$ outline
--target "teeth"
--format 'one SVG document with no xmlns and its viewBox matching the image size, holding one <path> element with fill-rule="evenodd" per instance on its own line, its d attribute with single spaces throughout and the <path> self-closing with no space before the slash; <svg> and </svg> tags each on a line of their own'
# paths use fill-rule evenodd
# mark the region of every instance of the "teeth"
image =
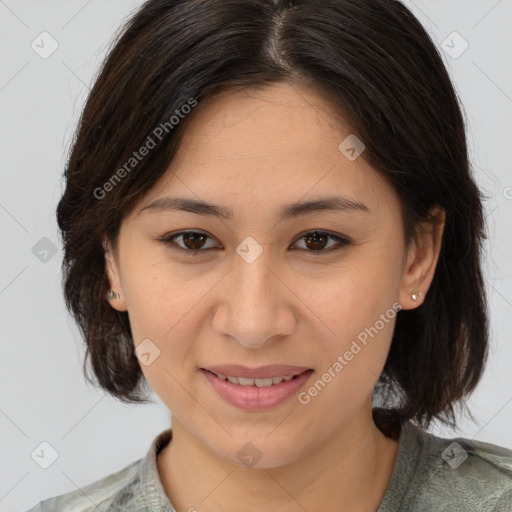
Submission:
<svg viewBox="0 0 512 512">
<path fill-rule="evenodd" d="M 222 374 L 214 374 L 218 377 L 223 380 L 227 380 L 234 384 L 246 386 L 267 387 L 273 385 L 278 384 L 282 382 L 291 380 L 294 376 L 276 377 L 261 379 L 253 379 L 242 377 L 238 378 L 238 377 L 229 376 Z"/>
</svg>

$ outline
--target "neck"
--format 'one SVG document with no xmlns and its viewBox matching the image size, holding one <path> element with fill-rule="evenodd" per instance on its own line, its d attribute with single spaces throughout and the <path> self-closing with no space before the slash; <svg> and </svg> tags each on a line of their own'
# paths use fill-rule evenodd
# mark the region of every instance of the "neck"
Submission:
<svg viewBox="0 0 512 512">
<path fill-rule="evenodd" d="M 302 512 L 310 510 L 374 512 L 378 507 L 389 483 L 399 442 L 386 437 L 373 423 L 370 407 L 369 418 L 357 417 L 332 439 L 324 439 L 320 447 L 303 457 L 283 466 L 267 468 L 247 468 L 238 466 L 220 458 L 190 434 L 176 418 L 172 420 L 173 439 L 158 456 L 158 468 L 164 489 L 178 511 L 199 510 L 206 512 L 238 512 L 243 504 L 243 510 L 281 510 L 285 512 Z"/>
</svg>

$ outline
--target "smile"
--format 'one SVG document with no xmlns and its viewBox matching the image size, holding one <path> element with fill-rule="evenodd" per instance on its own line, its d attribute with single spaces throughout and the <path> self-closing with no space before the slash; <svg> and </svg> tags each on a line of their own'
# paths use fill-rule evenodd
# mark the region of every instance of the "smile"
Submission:
<svg viewBox="0 0 512 512">
<path fill-rule="evenodd" d="M 269 369 L 265 378 L 251 378 L 214 372 L 203 368 L 201 372 L 211 388 L 224 402 L 239 409 L 252 412 L 259 412 L 271 409 L 285 403 L 298 393 L 314 372 L 312 369 L 303 370 L 299 373 L 292 375 L 277 376 L 273 377 L 268 376 Z M 294 371 L 288 367 L 287 371 Z"/>
<path fill-rule="evenodd" d="M 213 372 L 220 380 L 227 380 L 232 383 L 237 385 L 246 386 L 266 387 L 274 385 L 279 384 L 284 381 L 289 381 L 296 377 L 296 375 L 292 376 L 275 377 L 262 379 L 254 379 L 243 377 L 236 377 Z"/>
</svg>

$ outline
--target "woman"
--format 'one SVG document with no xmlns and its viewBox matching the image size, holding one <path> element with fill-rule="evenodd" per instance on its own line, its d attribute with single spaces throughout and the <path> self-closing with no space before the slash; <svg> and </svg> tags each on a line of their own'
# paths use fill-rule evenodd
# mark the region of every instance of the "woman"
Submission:
<svg viewBox="0 0 512 512">
<path fill-rule="evenodd" d="M 147 384 L 171 410 L 173 426 L 156 437 L 145 458 L 78 491 L 45 500 L 31 510 L 250 511 L 512 511 L 512 450 L 467 439 L 442 439 L 425 431 L 434 419 L 456 426 L 454 406 L 463 404 L 483 374 L 488 348 L 488 321 L 479 249 L 485 234 L 480 194 L 470 173 L 463 120 L 455 92 L 435 45 L 409 10 L 395 0 L 200 0 L 150 0 L 131 18 L 108 57 L 86 103 L 66 170 L 66 189 L 56 211 L 64 243 L 64 288 L 67 304 L 81 328 L 96 381 L 110 394 L 127 403 L 146 402 Z"/>
</svg>

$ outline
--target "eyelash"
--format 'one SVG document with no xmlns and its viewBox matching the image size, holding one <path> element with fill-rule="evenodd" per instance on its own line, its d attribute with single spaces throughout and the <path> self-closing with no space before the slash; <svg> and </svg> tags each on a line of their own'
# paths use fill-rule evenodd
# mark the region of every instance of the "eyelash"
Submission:
<svg viewBox="0 0 512 512">
<path fill-rule="evenodd" d="M 177 245 L 174 240 L 189 234 L 203 235 L 208 238 L 213 239 L 209 235 L 203 232 L 189 231 L 182 231 L 174 234 L 169 234 L 157 239 L 157 240 L 173 250 L 193 257 L 199 253 L 215 248 L 203 249 L 186 249 Z M 307 252 L 314 256 L 319 256 L 323 254 L 339 250 L 353 243 L 349 238 L 339 235 L 332 234 L 325 231 L 313 230 L 305 233 L 296 239 L 295 243 L 305 238 L 309 235 L 317 234 L 318 235 L 325 235 L 329 238 L 336 240 L 339 243 L 337 247 L 316 251 L 304 249 L 299 249 Z"/>
</svg>

